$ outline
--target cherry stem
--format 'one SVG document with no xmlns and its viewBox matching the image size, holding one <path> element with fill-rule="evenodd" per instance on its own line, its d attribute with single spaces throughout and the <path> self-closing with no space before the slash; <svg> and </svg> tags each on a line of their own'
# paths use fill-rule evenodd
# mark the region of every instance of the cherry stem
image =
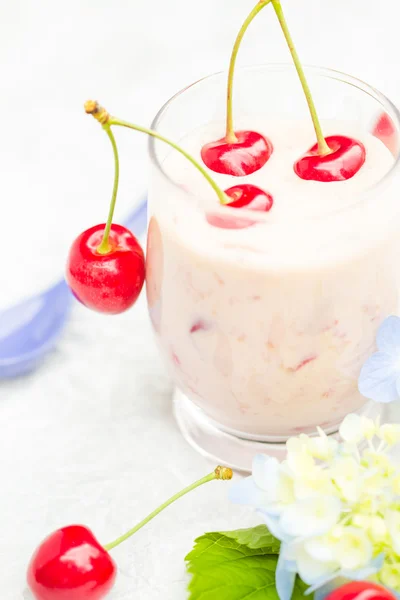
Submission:
<svg viewBox="0 0 400 600">
<path fill-rule="evenodd" d="M 112 542 L 104 546 L 105 550 L 109 551 L 121 544 L 132 536 L 166 508 L 185 495 L 204 484 L 214 480 L 228 480 L 232 479 L 233 473 L 230 468 L 218 466 L 212 473 L 195 482 L 178 493 L 173 496 L 161 505 L 133 528 L 123 535 Z"/>
<path fill-rule="evenodd" d="M 153 130 L 112 117 L 111 116 L 108 122 L 110 126 L 120 126 L 144 133 L 165 143 L 170 146 L 184 156 L 206 179 L 214 190 L 218 197 L 221 204 L 225 205 L 229 203 L 230 199 L 209 174 L 192 156 L 181 147 L 174 142 Z"/>
<path fill-rule="evenodd" d="M 104 124 L 103 128 L 106 132 L 111 142 L 113 150 L 115 167 L 114 182 L 111 202 L 107 221 L 102 240 L 96 251 L 100 254 L 108 254 L 112 249 L 109 243 L 109 235 L 113 219 L 117 196 L 119 181 L 119 160 L 118 151 L 115 139 L 110 127 L 108 124 Z"/>
<path fill-rule="evenodd" d="M 229 204 L 231 200 L 227 194 L 221 189 L 205 169 L 187 152 L 177 144 L 153 130 L 112 117 L 97 101 L 90 100 L 85 103 L 84 107 L 87 114 L 91 114 L 103 127 L 107 133 L 113 145 L 115 161 L 115 177 L 113 195 L 110 207 L 109 217 L 103 239 L 99 247 L 102 248 L 104 243 L 107 248 L 108 240 L 108 236 L 112 221 L 118 187 L 119 171 L 119 164 L 117 147 L 111 129 L 111 125 L 120 126 L 144 133 L 165 143 L 170 146 L 184 156 L 204 177 L 209 183 L 217 195 L 222 205 Z M 109 247 L 102 252 L 105 253 L 110 251 Z"/>
<path fill-rule="evenodd" d="M 240 29 L 234 45 L 231 57 L 228 75 L 227 98 L 227 112 L 226 135 L 226 141 L 229 143 L 237 143 L 237 138 L 235 134 L 233 120 L 233 89 L 234 77 L 238 53 L 243 39 L 249 26 L 261 10 L 271 2 L 271 0 L 260 0 L 250 13 Z"/>
<path fill-rule="evenodd" d="M 294 62 L 296 70 L 299 76 L 300 80 L 307 102 L 313 123 L 318 143 L 318 153 L 321 157 L 329 154 L 333 151 L 329 147 L 324 137 L 310 89 L 301 63 L 288 28 L 288 27 L 282 8 L 280 0 L 272 0 L 272 4 L 284 35 Z"/>
</svg>

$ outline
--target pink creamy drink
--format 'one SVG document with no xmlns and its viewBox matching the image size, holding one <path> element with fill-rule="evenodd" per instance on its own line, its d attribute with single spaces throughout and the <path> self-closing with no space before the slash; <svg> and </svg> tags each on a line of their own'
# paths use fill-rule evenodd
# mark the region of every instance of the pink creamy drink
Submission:
<svg viewBox="0 0 400 600">
<path fill-rule="evenodd" d="M 399 219 L 396 193 L 390 181 L 373 188 L 393 168 L 394 158 L 385 145 L 358 122 L 343 120 L 323 120 L 323 132 L 349 135 L 364 143 L 367 154 L 366 164 L 352 179 L 343 182 L 325 183 L 299 180 L 292 165 L 314 141 L 310 119 L 276 119 L 266 116 L 238 119 L 239 128 L 251 127 L 271 139 L 275 151 L 265 167 L 239 181 L 253 184 L 272 194 L 275 203 L 268 214 L 222 207 L 206 180 L 179 155 L 165 151 L 155 171 L 151 188 L 147 286 L 150 314 L 162 352 L 178 388 L 220 428 L 241 437 L 269 441 L 283 440 L 292 434 L 314 431 L 317 424 L 332 432 L 347 413 L 359 410 L 366 402 L 356 389 L 360 366 L 373 350 L 377 328 L 387 315 L 398 312 L 399 249 L 397 244 Z M 223 132 L 223 122 L 214 122 L 181 136 L 181 145 L 200 161 L 200 147 Z M 222 190 L 237 184 L 239 178 L 212 173 Z"/>
</svg>

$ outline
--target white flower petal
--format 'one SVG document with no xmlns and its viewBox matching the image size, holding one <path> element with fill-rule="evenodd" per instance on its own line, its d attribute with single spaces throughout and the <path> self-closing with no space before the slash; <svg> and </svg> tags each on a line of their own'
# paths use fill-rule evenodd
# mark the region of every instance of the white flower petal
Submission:
<svg viewBox="0 0 400 600">
<path fill-rule="evenodd" d="M 284 508 L 283 506 L 276 504 L 278 503 L 272 503 L 274 504 L 269 504 L 263 507 L 262 510 L 267 514 L 273 517 L 279 517 L 281 514 Z"/>
<path fill-rule="evenodd" d="M 400 318 L 397 316 L 390 316 L 384 320 L 378 331 L 376 338 L 377 347 L 379 351 L 388 353 L 389 354 L 394 354 L 398 353 L 400 356 Z"/>
<path fill-rule="evenodd" d="M 293 537 L 283 530 L 281 526 L 279 521 L 279 517 L 273 516 L 263 509 L 259 509 L 258 513 L 262 515 L 265 522 L 271 534 L 282 542 L 290 542 Z"/>
<path fill-rule="evenodd" d="M 289 566 L 288 562 L 285 558 L 285 553 L 282 547 L 280 552 L 276 571 L 275 576 L 276 587 L 280 600 L 291 600 L 295 583 L 296 575 L 296 571 L 288 568 Z"/>
<path fill-rule="evenodd" d="M 309 555 L 313 558 L 318 560 L 322 562 L 329 562 L 334 561 L 335 557 L 334 552 L 334 541 L 326 538 L 312 538 L 305 541 L 304 544 L 305 549 Z"/>
<path fill-rule="evenodd" d="M 400 512 L 392 510 L 388 510 L 385 519 L 392 542 L 393 548 L 397 554 L 400 554 Z"/>
<path fill-rule="evenodd" d="M 304 473 L 314 466 L 315 462 L 310 452 L 309 444 L 310 438 L 303 434 L 300 436 L 290 438 L 286 443 L 287 455 L 286 464 L 295 474 Z"/>
<path fill-rule="evenodd" d="M 311 437 L 309 441 L 309 448 L 310 452 L 314 458 L 325 461 L 330 461 L 334 456 L 338 448 L 338 444 L 337 440 L 329 438 L 321 428 L 317 427 L 319 435 L 318 437 Z"/>
<path fill-rule="evenodd" d="M 379 573 L 379 580 L 390 592 L 394 593 L 394 595 L 398 600 L 400 594 L 393 591 L 400 588 L 400 570 L 398 561 L 391 562 L 385 561 Z"/>
<path fill-rule="evenodd" d="M 400 356 L 391 356 L 382 352 L 378 352 L 371 356 L 362 367 L 358 383 L 358 387 L 361 394 L 367 398 L 380 403 L 389 403 L 399 399 L 399 395 L 396 387 L 396 383 L 400 373 Z"/>
<path fill-rule="evenodd" d="M 362 568 L 355 570 L 341 570 L 340 574 L 347 579 L 358 581 L 363 581 L 367 579 L 382 569 L 384 562 L 384 555 L 383 553 L 371 561 L 368 565 Z"/>
<path fill-rule="evenodd" d="M 364 472 L 362 467 L 358 461 L 352 456 L 344 456 L 337 459 L 333 465 L 330 474 L 341 494 L 347 502 L 354 503 L 359 501 L 363 493 L 363 481 L 362 477 Z"/>
<path fill-rule="evenodd" d="M 380 427 L 378 433 L 378 437 L 386 442 L 390 446 L 397 445 L 400 441 L 400 424 L 389 423 L 391 424 L 385 424 Z"/>
<path fill-rule="evenodd" d="M 342 569 L 348 572 L 364 568 L 370 563 L 372 557 L 373 549 L 371 542 L 365 532 L 358 528 L 350 526 L 342 527 L 342 533 L 335 546 L 336 558 Z"/>
<path fill-rule="evenodd" d="M 236 504 L 242 504 L 257 507 L 261 507 L 268 503 L 269 499 L 268 495 L 256 485 L 252 476 L 248 477 L 233 483 L 230 487 L 229 492 L 229 497 L 230 501 Z"/>
<path fill-rule="evenodd" d="M 321 585 L 335 573 L 338 571 L 338 565 L 334 562 L 321 562 L 312 558 L 305 550 L 304 547 L 298 549 L 297 556 L 297 566 L 299 575 L 303 581 L 309 585 L 312 585 L 320 582 Z"/>
<path fill-rule="evenodd" d="M 351 570 L 342 569 L 340 572 L 341 575 L 347 579 L 351 579 L 353 581 L 364 581 L 376 573 L 381 570 L 374 567 L 368 567 L 368 566 L 361 569 Z"/>
<path fill-rule="evenodd" d="M 361 417 L 362 429 L 364 438 L 368 439 L 372 439 L 375 435 L 377 431 L 377 427 L 375 422 L 373 419 L 363 416 Z"/>
<path fill-rule="evenodd" d="M 360 416 L 356 414 L 350 414 L 345 417 L 342 423 L 339 430 L 341 436 L 344 441 L 348 443 L 358 444 L 363 438 L 368 439 L 372 439 L 376 433 L 377 429 L 376 424 L 373 419 L 368 418 L 364 416 Z"/>
<path fill-rule="evenodd" d="M 294 494 L 293 502 L 296 500 L 300 501 L 304 499 L 308 499 L 312 497 L 329 496 L 336 494 L 336 490 L 332 483 L 329 470 L 319 466 L 314 466 L 306 472 L 302 474 L 302 476 L 295 479 L 293 488 Z"/>
<path fill-rule="evenodd" d="M 280 465 L 279 461 L 275 458 L 260 454 L 258 454 L 253 458 L 252 472 L 253 478 L 257 486 L 261 489 L 269 492 L 270 497 L 276 496 L 273 491 L 277 488 L 279 477 L 279 471 Z"/>
<path fill-rule="evenodd" d="M 345 442 L 357 444 L 362 440 L 363 436 L 362 421 L 360 416 L 355 414 L 348 414 L 345 418 L 340 426 L 339 431 L 341 437 Z"/>
<path fill-rule="evenodd" d="M 332 479 L 338 487 L 341 493 L 347 501 L 353 503 L 358 501 L 363 491 L 361 475 L 363 471 L 359 463 L 351 456 L 344 456 L 337 459 L 333 465 L 330 472 Z"/>
<path fill-rule="evenodd" d="M 283 510 L 280 520 L 280 526 L 285 533 L 294 537 L 300 537 L 305 538 L 322 535 L 330 530 L 337 522 L 341 513 L 341 502 L 337 497 L 331 496 L 320 496 L 306 499 L 296 503 Z"/>
<path fill-rule="evenodd" d="M 283 541 L 280 548 L 280 554 L 285 560 L 286 569 L 291 572 L 297 573 L 297 567 L 295 558 L 296 556 L 295 551 L 297 543 L 293 540 L 288 543 Z"/>
</svg>

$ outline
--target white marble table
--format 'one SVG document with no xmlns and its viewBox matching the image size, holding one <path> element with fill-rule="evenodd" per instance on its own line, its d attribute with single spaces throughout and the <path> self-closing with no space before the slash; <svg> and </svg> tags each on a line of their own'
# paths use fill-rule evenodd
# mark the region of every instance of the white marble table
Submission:
<svg viewBox="0 0 400 600">
<path fill-rule="evenodd" d="M 193 79 L 225 66 L 234 34 L 253 1 L 205 0 L 201 2 L 130 0 L 101 1 L 71 0 L 67 4 L 52 0 L 16 0 L 0 5 L 0 63 L 2 134 L 0 141 L 2 221 L 18 225 L 19 249 L 11 227 L 2 227 L 3 258 L 0 262 L 0 306 L 33 291 L 61 272 L 67 246 L 78 230 L 103 218 L 107 206 L 112 168 L 107 142 L 101 143 L 101 131 L 81 113 L 81 105 L 87 97 L 96 96 L 118 115 L 147 124 L 159 106 L 175 91 Z M 37 542 L 52 529 L 74 522 L 87 523 L 105 543 L 129 527 L 169 495 L 214 467 L 195 453 L 181 439 L 171 413 L 171 385 L 159 361 L 142 299 L 138 307 L 122 317 L 104 318 L 77 307 L 60 346 L 39 371 L 23 380 L 0 384 L 0 442 L 2 481 L 0 500 L 0 591 L 1 600 L 28 598 L 23 577 L 27 561 Z M 121 570 L 113 600 L 184 600 L 186 579 L 183 560 L 195 537 L 207 530 L 246 526 L 255 519 L 249 512 L 228 505 L 225 484 L 214 483 L 181 501 L 114 553 Z M 388 0 L 375 9 L 375 2 L 364 0 L 306 1 L 286 0 L 293 31 L 306 62 L 327 64 L 359 75 L 400 100 L 397 58 L 398 22 L 393 16 L 397 0 Z M 121 195 L 118 212 L 122 214 L 146 185 L 145 139 L 120 131 L 122 159 Z M 287 60 L 286 48 L 270 15 L 256 23 L 241 55 L 243 63 Z"/>
</svg>

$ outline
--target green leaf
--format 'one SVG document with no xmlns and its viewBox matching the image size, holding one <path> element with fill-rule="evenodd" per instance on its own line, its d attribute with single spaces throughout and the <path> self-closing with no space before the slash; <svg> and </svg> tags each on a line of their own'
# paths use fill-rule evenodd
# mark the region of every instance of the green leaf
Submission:
<svg viewBox="0 0 400 600">
<path fill-rule="evenodd" d="M 188 572 L 193 576 L 189 585 L 189 600 L 279 600 L 275 586 L 275 573 L 278 560 L 279 543 L 269 532 L 265 526 L 259 526 L 255 528 L 228 532 L 218 532 L 208 533 L 198 538 L 193 549 L 186 558 Z M 301 581 L 297 580 L 292 600 L 300 600 L 307 586 Z"/>
<path fill-rule="evenodd" d="M 280 546 L 280 541 L 272 535 L 266 525 L 262 524 L 252 528 L 225 532 L 220 532 L 227 537 L 235 539 L 238 543 L 252 549 L 264 548 L 265 549 L 270 548 L 270 554 L 279 554 Z"/>
</svg>

